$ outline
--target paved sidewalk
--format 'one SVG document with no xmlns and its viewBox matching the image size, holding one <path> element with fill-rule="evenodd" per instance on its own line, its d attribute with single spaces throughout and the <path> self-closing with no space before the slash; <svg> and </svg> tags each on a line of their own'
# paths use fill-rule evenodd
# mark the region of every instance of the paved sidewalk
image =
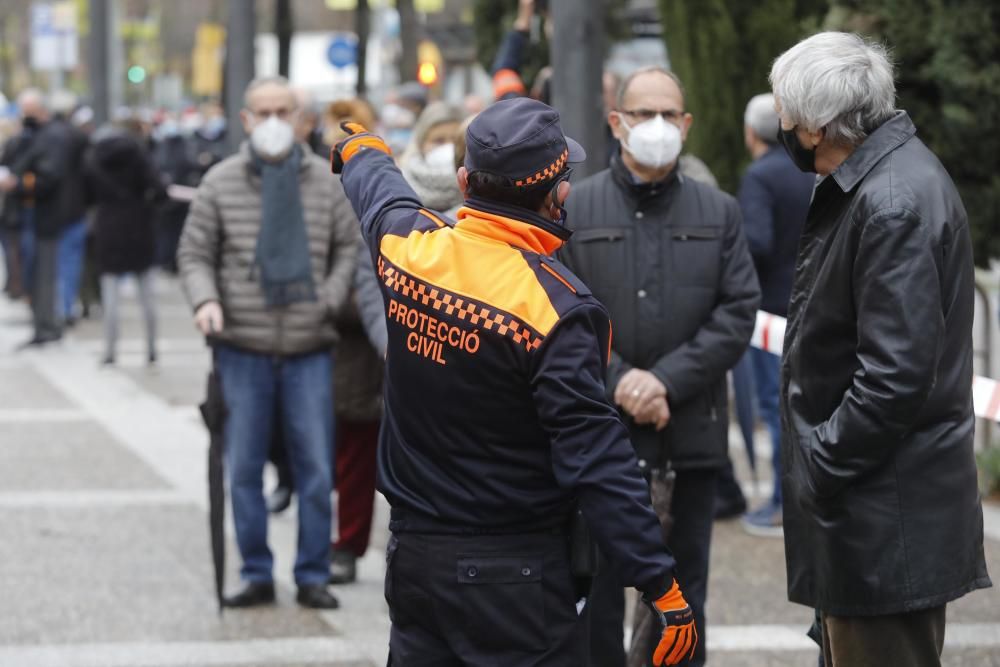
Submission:
<svg viewBox="0 0 1000 667">
<path fill-rule="evenodd" d="M 13 353 L 15 345 L 29 337 L 27 309 L 0 300 L 0 588 L 0 667 L 365 666 L 385 664 L 389 621 L 381 594 L 387 506 L 379 505 L 372 548 L 361 563 L 359 583 L 337 589 L 343 608 L 332 612 L 303 611 L 295 602 L 291 571 L 295 542 L 295 507 L 270 522 L 280 600 L 273 608 L 217 614 L 213 591 L 206 512 L 206 435 L 197 413 L 209 360 L 174 281 L 163 277 L 159 282 L 160 367 L 147 370 L 138 306 L 128 297 L 123 306 L 123 333 L 118 367 L 101 370 L 100 324 L 96 321 L 82 322 L 65 341 L 45 349 Z M 812 614 L 785 601 L 782 541 L 747 537 L 736 522 L 716 524 L 709 603 L 709 647 L 712 665 L 739 667 L 815 665 L 816 648 L 804 635 Z M 945 665 L 1000 666 L 1000 594 L 992 590 L 971 595 L 950 608 Z M 988 508 L 988 558 L 993 575 L 1000 578 L 1000 507 Z M 235 587 L 238 558 L 235 544 L 229 541 L 229 584 Z M 738 435 L 734 439 L 734 459 L 745 477 Z"/>
</svg>

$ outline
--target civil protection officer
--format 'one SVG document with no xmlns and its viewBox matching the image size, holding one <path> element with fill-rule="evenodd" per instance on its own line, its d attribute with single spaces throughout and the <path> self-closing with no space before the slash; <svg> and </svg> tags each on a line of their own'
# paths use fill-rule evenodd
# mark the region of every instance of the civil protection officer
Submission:
<svg viewBox="0 0 1000 667">
<path fill-rule="evenodd" d="M 689 656 L 697 642 L 691 612 L 674 578 L 674 561 L 660 539 L 660 529 L 625 428 L 605 396 L 604 377 L 611 336 L 608 314 L 586 287 L 551 255 L 569 238 L 562 207 L 570 190 L 568 164 L 586 157 L 581 147 L 562 133 L 557 112 L 540 102 L 521 98 L 497 103 L 479 115 L 467 131 L 467 154 L 457 178 L 467 200 L 454 223 L 426 210 L 403 179 L 382 140 L 354 124 L 343 125 L 350 134 L 335 149 L 331 159 L 359 218 L 382 284 L 388 325 L 385 416 L 380 438 L 378 487 L 392 504 L 385 589 L 392 619 L 389 663 L 395 667 L 467 665 L 546 666 L 586 664 L 585 582 L 570 567 L 568 528 L 577 507 L 623 582 L 640 590 L 665 627 L 652 662 L 671 665 Z"/>
</svg>

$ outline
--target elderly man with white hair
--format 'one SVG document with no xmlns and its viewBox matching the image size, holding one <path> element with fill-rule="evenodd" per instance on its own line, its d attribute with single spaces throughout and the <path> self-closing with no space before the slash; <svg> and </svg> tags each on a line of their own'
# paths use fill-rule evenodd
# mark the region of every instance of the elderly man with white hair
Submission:
<svg viewBox="0 0 1000 667">
<path fill-rule="evenodd" d="M 990 586 L 983 552 L 983 520 L 973 450 L 974 418 L 971 391 L 974 284 L 971 242 L 966 212 L 949 174 L 920 139 L 906 111 L 896 111 L 893 69 L 884 48 L 851 34 L 828 32 L 804 40 L 776 59 L 770 76 L 781 121 L 781 140 L 798 167 L 820 175 L 802 236 L 790 304 L 782 370 L 784 528 L 790 600 L 819 609 L 823 628 L 823 649 L 826 667 L 903 666 L 940 666 L 947 604 L 971 591 Z"/>
<path fill-rule="evenodd" d="M 17 100 L 23 128 L 16 155 L 11 157 L 9 167 L 0 179 L 0 193 L 5 194 L 7 204 L 16 207 L 19 224 L 24 234 L 24 261 L 27 265 L 26 278 L 31 287 L 31 304 L 33 319 L 33 336 L 20 347 L 37 347 L 59 340 L 62 336 L 61 308 L 57 305 L 59 243 L 66 216 L 65 174 L 66 170 L 66 137 L 59 125 L 51 122 L 51 114 L 43 93 L 36 89 L 26 89 L 20 93 Z"/>
</svg>

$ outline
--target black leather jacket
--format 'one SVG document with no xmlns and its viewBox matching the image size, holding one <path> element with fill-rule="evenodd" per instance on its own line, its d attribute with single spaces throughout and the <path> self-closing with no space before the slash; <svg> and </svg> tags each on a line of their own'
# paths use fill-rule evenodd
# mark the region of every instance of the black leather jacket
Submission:
<svg viewBox="0 0 1000 667">
<path fill-rule="evenodd" d="M 784 530 L 790 599 L 834 615 L 886 615 L 939 606 L 989 584 L 983 553 L 983 522 L 973 450 L 972 339 L 974 280 L 970 232 L 962 202 L 947 172 L 916 135 L 907 113 L 898 112 L 866 139 L 835 172 L 818 184 L 799 248 L 782 368 Z"/>
<path fill-rule="evenodd" d="M 576 231 L 559 256 L 585 283 L 611 313 L 613 328 L 612 353 L 607 375 L 607 389 L 610 397 L 624 374 L 632 368 L 648 369 L 666 385 L 672 417 L 666 429 L 658 433 L 652 426 L 638 425 L 624 414 L 641 465 L 659 466 L 669 459 L 677 469 L 717 469 L 726 465 L 728 436 L 726 373 L 747 349 L 760 299 L 758 283 L 743 231 L 742 217 L 735 198 L 675 171 L 662 183 L 636 184 L 617 153 L 610 168 L 576 185 L 567 203 L 568 225 Z"/>
</svg>

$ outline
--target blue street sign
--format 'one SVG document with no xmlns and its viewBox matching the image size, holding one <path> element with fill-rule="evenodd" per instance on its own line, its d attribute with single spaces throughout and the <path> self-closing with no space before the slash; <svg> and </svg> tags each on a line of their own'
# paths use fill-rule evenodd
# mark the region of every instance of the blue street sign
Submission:
<svg viewBox="0 0 1000 667">
<path fill-rule="evenodd" d="M 356 64 L 357 60 L 357 39 L 352 35 L 342 35 L 334 36 L 329 45 L 327 51 L 327 57 L 329 62 L 333 67 L 342 68 Z"/>
</svg>

